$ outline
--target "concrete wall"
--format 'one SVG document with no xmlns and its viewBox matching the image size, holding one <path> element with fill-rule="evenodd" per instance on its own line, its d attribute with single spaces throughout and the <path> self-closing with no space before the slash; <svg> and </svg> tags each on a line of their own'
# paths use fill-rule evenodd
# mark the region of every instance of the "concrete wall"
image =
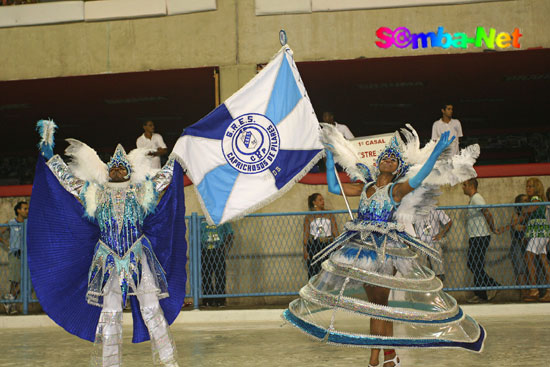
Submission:
<svg viewBox="0 0 550 367">
<path fill-rule="evenodd" d="M 314 185 L 296 184 L 293 188 L 282 197 L 276 200 L 258 211 L 258 213 L 269 213 L 303 211 L 307 211 L 307 197 L 314 192 L 319 192 L 324 196 L 326 208 L 332 210 L 346 210 L 344 202 L 341 197 L 328 192 L 326 185 Z M 487 178 L 479 179 L 479 186 L 478 190 L 484 197 L 488 204 L 496 204 L 513 203 L 515 196 L 521 193 L 525 193 L 525 182 L 528 177 L 509 177 L 505 178 Z M 443 187 L 439 202 L 439 206 L 468 205 L 469 199 L 463 193 L 460 185 Z M 203 214 L 192 185 L 185 188 L 187 213 L 196 212 Z M 546 190 L 550 185 L 550 176 L 537 176 L 541 180 Z M 359 201 L 357 197 L 353 197 L 348 199 L 352 208 L 357 208 Z"/>
<path fill-rule="evenodd" d="M 255 16 L 255 0 L 218 0 L 216 11 L 153 18 L 8 28 L 0 29 L 2 64 L 0 80 L 10 80 L 182 68 L 220 65 L 221 91 L 222 100 L 228 97 L 254 75 L 256 64 L 267 62 L 280 46 L 278 36 L 279 29 L 286 30 L 297 61 L 307 61 L 418 55 L 440 53 L 481 52 L 470 47 L 466 50 L 430 48 L 424 50 L 398 49 L 394 47 L 384 50 L 375 45 L 375 31 L 382 26 L 393 28 L 405 26 L 415 32 L 427 32 L 436 30 L 438 26 L 444 26 L 447 33 L 464 32 L 471 36 L 477 26 L 494 27 L 498 31 L 512 32 L 518 26 L 524 36 L 520 39 L 523 50 L 532 47 L 550 47 L 550 25 L 545 18 L 550 12 L 550 2 L 543 0 L 502 1 L 457 5 L 328 12 L 265 16 Z"/>
<path fill-rule="evenodd" d="M 0 52 L 4 67 L 0 72 L 0 80 L 11 80 L 138 71 L 175 69 L 208 66 L 236 64 L 235 1 L 220 1 L 217 11 L 156 18 L 152 18 L 25 27 L 7 28 L 0 30 L 0 36 L 3 40 L 0 44 Z"/>
</svg>

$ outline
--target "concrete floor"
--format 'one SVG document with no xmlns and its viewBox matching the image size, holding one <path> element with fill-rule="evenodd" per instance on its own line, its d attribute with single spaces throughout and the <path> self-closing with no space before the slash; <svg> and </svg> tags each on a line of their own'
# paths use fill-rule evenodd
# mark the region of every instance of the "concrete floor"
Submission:
<svg viewBox="0 0 550 367">
<path fill-rule="evenodd" d="M 343 348 L 317 343 L 290 326 L 282 326 L 282 322 L 269 320 L 262 322 L 255 321 L 235 322 L 175 323 L 172 328 L 178 349 L 180 366 L 264 366 L 329 366 L 334 367 L 367 366 L 368 349 L 358 348 Z M 403 367 L 420 366 L 444 366 L 448 367 L 489 366 L 500 367 L 523 366 L 550 366 L 550 319 L 548 315 L 506 317 L 482 316 L 477 317 L 487 330 L 488 338 L 482 355 L 459 350 L 398 350 Z M 4 327 L 0 334 L 0 366 L 31 366 L 52 367 L 87 366 L 92 344 L 74 337 L 58 327 L 32 327 L 18 328 Z M 152 365 L 149 343 L 131 344 L 131 326 L 125 326 L 123 356 L 125 366 L 139 367 Z"/>
</svg>

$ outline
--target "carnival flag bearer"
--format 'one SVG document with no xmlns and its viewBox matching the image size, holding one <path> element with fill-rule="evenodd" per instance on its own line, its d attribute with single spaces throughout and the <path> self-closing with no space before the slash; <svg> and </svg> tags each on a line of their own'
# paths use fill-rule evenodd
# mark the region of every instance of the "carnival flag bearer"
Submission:
<svg viewBox="0 0 550 367">
<path fill-rule="evenodd" d="M 327 147 L 327 179 L 330 193 L 341 194 L 333 166 L 335 161 L 343 167 L 352 179 L 362 182 L 342 185 L 345 195 L 360 196 L 357 218 L 346 223 L 344 232 L 316 256 L 318 261 L 330 255 L 323 263 L 321 272 L 312 278 L 300 291 L 300 298 L 291 303 L 282 315 L 291 324 L 320 340 L 333 344 L 371 348 L 369 366 L 401 366 L 394 348 L 443 347 L 463 348 L 478 352 L 482 350 L 486 332 L 476 321 L 464 314 L 455 299 L 442 291 L 442 282 L 431 270 L 418 264 L 416 250 L 440 261 L 438 251 L 406 233 L 403 222 L 415 223 L 415 219 L 427 215 L 435 203 L 439 185 L 456 184 L 476 175 L 472 166 L 479 153 L 479 146 L 474 145 L 462 150 L 459 155 L 449 156 L 446 149 L 454 141 L 446 131 L 437 142 L 430 142 L 421 150 L 418 136 L 409 124 L 403 131 L 404 142 L 397 131 L 380 155 L 374 168 L 358 163 L 354 147 L 331 125 L 323 125 L 322 138 Z M 390 291 L 402 293 L 395 300 L 389 301 Z M 379 352 L 384 348 L 384 358 L 380 360 Z"/>
<path fill-rule="evenodd" d="M 37 125 L 42 138 L 39 145 L 41 152 L 37 165 L 31 201 L 28 234 L 29 265 L 33 284 L 42 307 L 52 319 L 70 333 L 95 343 L 91 366 L 122 366 L 122 311 L 130 297 L 134 322 L 134 343 L 150 339 L 155 364 L 163 366 L 178 366 L 175 345 L 168 325 L 174 321 L 182 307 L 185 295 L 186 274 L 185 270 L 186 252 L 182 169 L 173 158 L 160 170 L 148 171 L 149 151 L 137 149 L 127 155 L 120 144 L 108 164 L 102 162 L 94 150 L 80 141 L 68 138 L 69 146 L 64 153 L 72 159 L 67 165 L 59 155 L 53 155 L 55 123 L 42 120 Z"/>
</svg>

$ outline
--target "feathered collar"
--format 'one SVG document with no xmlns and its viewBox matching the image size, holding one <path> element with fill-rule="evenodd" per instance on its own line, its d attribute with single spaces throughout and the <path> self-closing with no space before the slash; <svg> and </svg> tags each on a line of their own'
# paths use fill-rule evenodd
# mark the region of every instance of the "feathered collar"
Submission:
<svg viewBox="0 0 550 367">
<path fill-rule="evenodd" d="M 77 177 L 83 180 L 103 185 L 107 183 L 115 184 L 109 181 L 109 173 L 107 165 L 99 157 L 96 151 L 84 143 L 75 139 L 66 139 L 69 144 L 64 153 L 72 159 L 68 165 L 73 174 Z M 140 183 L 146 180 L 146 178 L 154 175 L 159 170 L 150 168 L 152 157 L 147 154 L 151 151 L 149 149 L 133 149 L 126 157 L 132 167 L 132 173 L 129 180 L 125 183 Z"/>
</svg>

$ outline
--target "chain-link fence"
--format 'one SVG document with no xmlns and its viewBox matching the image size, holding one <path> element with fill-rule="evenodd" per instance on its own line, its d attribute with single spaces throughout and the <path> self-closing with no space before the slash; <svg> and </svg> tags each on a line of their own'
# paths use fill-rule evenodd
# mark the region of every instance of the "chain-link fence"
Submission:
<svg viewBox="0 0 550 367">
<path fill-rule="evenodd" d="M 452 226 L 442 244 L 445 274 L 445 286 L 448 291 L 471 290 L 482 298 L 486 298 L 483 290 L 500 289 L 529 289 L 550 287 L 550 269 L 548 265 L 548 244 L 549 238 L 548 203 L 526 203 L 522 204 L 513 204 L 474 206 L 440 207 L 439 211 L 444 211 L 452 221 Z"/>
<path fill-rule="evenodd" d="M 26 238 L 27 234 L 26 226 L 26 222 L 20 223 L 0 224 L 0 237 L 0 301 L 6 313 L 11 314 L 17 313 L 16 304 L 22 304 L 22 312 L 27 315 L 30 303 L 38 302 L 32 289 L 29 270 L 27 264 Z"/>
<path fill-rule="evenodd" d="M 476 296 L 487 300 L 486 290 L 517 289 L 535 289 L 550 288 L 550 270 L 547 256 L 549 229 L 547 208 L 550 203 L 531 203 L 477 206 L 456 206 L 440 207 L 428 222 L 419 223 L 413 227 L 416 235 L 441 251 L 443 263 L 420 257 L 420 260 L 444 280 L 444 286 L 447 291 L 475 291 Z M 308 280 L 308 249 L 310 238 L 309 230 L 305 223 L 312 223 L 306 219 L 312 216 L 312 212 L 253 214 L 231 224 L 232 235 L 227 240 L 219 234 L 219 247 L 214 251 L 207 250 L 208 243 L 205 239 L 205 229 L 201 227 L 197 244 L 197 253 L 201 250 L 201 261 L 198 265 L 202 277 L 197 273 L 192 281 L 197 289 L 196 297 L 204 300 L 221 298 L 220 305 L 226 297 L 297 295 L 299 290 Z M 338 233 L 342 232 L 345 222 L 349 220 L 349 214 L 344 211 L 329 211 L 316 214 L 323 217 L 333 216 Z M 538 250 L 528 251 L 530 243 L 537 243 Z M 448 217 L 434 224 L 434 218 Z M 198 224 L 204 218 L 197 217 Z"/>
<path fill-rule="evenodd" d="M 314 270 L 308 260 L 313 254 L 311 248 L 320 225 L 324 233 L 316 238 L 318 248 L 330 243 L 333 237 L 343 231 L 345 222 L 351 217 L 344 211 L 306 212 L 254 214 L 229 224 L 217 227 L 208 225 L 196 212 L 186 218 L 189 259 L 187 263 L 188 283 L 188 297 L 193 299 L 194 307 L 198 308 L 201 303 L 216 306 L 225 304 L 227 298 L 236 297 L 297 295 Z M 429 221 L 415 224 L 416 235 L 439 249 L 443 259 L 442 264 L 426 259 L 420 259 L 443 279 L 446 291 L 474 291 L 478 298 L 487 298 L 486 290 L 507 289 L 538 290 L 540 297 L 550 286 L 550 270 L 547 253 L 550 234 L 548 203 L 528 203 L 497 205 L 440 207 Z M 28 302 L 34 302 L 26 260 L 26 235 L 20 257 L 8 256 L 8 247 L 4 244 L 0 253 L 0 304 L 23 303 L 23 313 L 28 312 Z M 16 258 L 20 263 L 20 291 L 14 299 L 9 296 L 13 266 L 10 261 Z"/>
</svg>

